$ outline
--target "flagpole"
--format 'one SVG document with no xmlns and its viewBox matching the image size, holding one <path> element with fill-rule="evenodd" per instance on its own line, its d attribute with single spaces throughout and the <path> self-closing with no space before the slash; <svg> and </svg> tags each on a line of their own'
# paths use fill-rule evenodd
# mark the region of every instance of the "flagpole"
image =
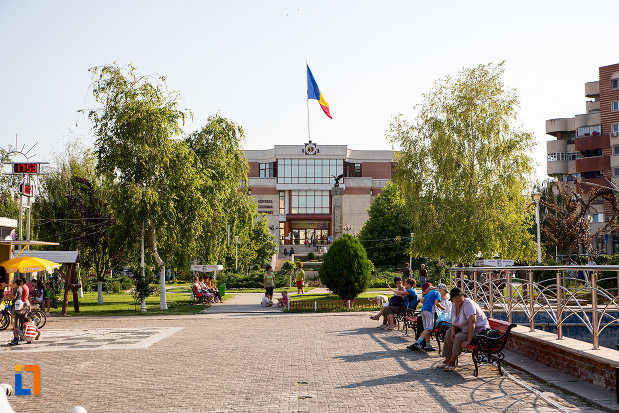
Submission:
<svg viewBox="0 0 619 413">
<path fill-rule="evenodd" d="M 306 94 L 307 114 L 308 134 L 308 142 L 311 143 L 310 124 L 309 104 L 309 91 L 308 89 Z M 306 60 L 306 78 L 308 75 L 307 76 L 307 71 L 308 65 Z M 306 82 L 309 86 L 309 84 L 306 79 Z"/>
</svg>

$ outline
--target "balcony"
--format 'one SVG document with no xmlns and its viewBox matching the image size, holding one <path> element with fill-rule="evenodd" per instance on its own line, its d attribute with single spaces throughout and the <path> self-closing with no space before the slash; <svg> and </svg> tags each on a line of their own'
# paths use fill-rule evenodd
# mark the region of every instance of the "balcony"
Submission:
<svg viewBox="0 0 619 413">
<path fill-rule="evenodd" d="M 598 149 L 605 149 L 610 148 L 610 139 L 608 134 L 604 134 L 600 135 L 581 137 L 577 137 L 575 143 L 575 151 L 582 151 Z"/>
<path fill-rule="evenodd" d="M 589 126 L 600 125 L 601 123 L 600 117 L 600 113 L 583 114 L 575 115 L 575 127 L 578 128 Z"/>
<path fill-rule="evenodd" d="M 586 109 L 588 114 L 600 112 L 600 101 L 589 101 L 587 102 L 586 103 Z"/>
<path fill-rule="evenodd" d="M 568 161 L 555 161 L 551 162 L 547 162 L 547 175 L 551 176 L 556 175 L 563 175 L 568 174 Z"/>
<path fill-rule="evenodd" d="M 551 140 L 546 142 L 547 152 L 547 154 L 556 153 L 563 153 L 567 152 L 567 141 L 565 140 Z"/>
<path fill-rule="evenodd" d="M 546 133 L 555 136 L 557 132 L 574 131 L 575 129 L 574 118 L 559 118 L 555 119 L 546 120 Z"/>
<path fill-rule="evenodd" d="M 585 96 L 589 98 L 593 98 L 599 96 L 600 94 L 599 81 L 592 81 L 594 82 L 589 82 L 585 83 Z"/>
<path fill-rule="evenodd" d="M 610 156 L 596 156 L 598 157 L 593 157 L 578 159 L 575 162 L 576 169 L 576 173 L 586 172 L 591 171 L 602 171 L 610 169 Z"/>
</svg>

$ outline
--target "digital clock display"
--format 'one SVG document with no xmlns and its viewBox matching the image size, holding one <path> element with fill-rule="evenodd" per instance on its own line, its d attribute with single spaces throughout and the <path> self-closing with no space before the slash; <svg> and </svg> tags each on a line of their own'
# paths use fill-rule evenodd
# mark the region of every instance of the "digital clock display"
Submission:
<svg viewBox="0 0 619 413">
<path fill-rule="evenodd" d="M 37 163 L 13 163 L 13 173 L 16 174 L 35 174 L 39 173 L 39 164 Z"/>
</svg>

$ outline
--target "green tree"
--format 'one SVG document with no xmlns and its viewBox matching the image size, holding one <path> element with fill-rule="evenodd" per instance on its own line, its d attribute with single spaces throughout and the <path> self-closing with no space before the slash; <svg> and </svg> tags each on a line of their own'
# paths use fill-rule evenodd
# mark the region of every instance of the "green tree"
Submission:
<svg viewBox="0 0 619 413">
<path fill-rule="evenodd" d="M 51 173 L 40 177 L 40 191 L 33 208 L 33 229 L 38 238 L 60 242 L 60 249 L 79 251 L 83 269 L 95 271 L 98 282 L 98 303 L 103 305 L 102 282 L 106 273 L 110 269 L 112 257 L 109 233 L 114 224 L 106 198 L 106 190 L 95 172 L 95 158 L 91 151 L 83 149 L 74 142 L 68 145 L 65 152 L 56 159 L 56 164 Z"/>
<path fill-rule="evenodd" d="M 503 63 L 496 65 L 490 64 L 462 70 L 457 76 L 438 80 L 432 90 L 424 96 L 414 123 L 409 123 L 401 115 L 394 117 L 386 137 L 400 149 L 396 156 L 397 164 L 394 179 L 402 190 L 415 235 L 412 245 L 412 252 L 431 258 L 444 258 L 453 262 L 471 263 L 479 253 L 485 257 L 497 256 L 523 261 L 533 260 L 535 254 L 534 239 L 528 231 L 533 215 L 528 209 L 533 167 L 531 151 L 535 143 L 532 134 L 514 127 L 519 100 L 514 90 L 505 88 L 503 81 L 504 67 Z"/>
<path fill-rule="evenodd" d="M 257 213 L 255 202 L 240 185 L 248 181 L 249 166 L 242 149 L 245 135 L 242 128 L 231 121 L 218 115 L 209 117 L 205 126 L 189 135 L 186 139 L 187 145 L 198 157 L 200 169 L 204 176 L 200 189 L 204 198 L 208 200 L 209 211 L 203 223 L 202 232 L 199 237 L 198 261 L 208 263 L 218 263 L 223 262 L 226 268 L 234 268 L 238 259 L 238 267 L 246 269 L 252 264 L 261 266 L 270 260 L 276 246 L 268 229 L 266 220 Z M 228 236 L 228 227 L 230 231 L 230 240 Z"/>
<path fill-rule="evenodd" d="M 369 217 L 359 233 L 359 239 L 366 250 L 369 258 L 377 267 L 399 265 L 403 262 L 408 261 L 408 251 L 412 229 L 403 198 L 397 186 L 391 183 L 386 186 L 381 194 L 376 197 L 368 211 Z"/>
<path fill-rule="evenodd" d="M 181 135 L 181 126 L 190 112 L 179 107 L 180 95 L 167 90 L 164 77 L 138 76 L 132 65 L 125 71 L 115 66 L 104 66 L 90 69 L 94 80 L 93 95 L 103 108 L 89 112 L 96 138 L 97 170 L 111 185 L 111 203 L 116 219 L 122 228 L 124 236 L 134 242 L 145 236 L 150 241 L 149 248 L 160 271 L 160 309 L 167 309 L 165 282 L 165 265 L 164 258 L 194 255 L 204 215 L 209 211 L 200 191 L 202 175 L 199 171 L 196 155 L 183 142 L 172 139 Z"/>
<path fill-rule="evenodd" d="M 370 282 L 373 266 L 359 240 L 348 234 L 344 234 L 333 243 L 323 258 L 323 263 L 319 269 L 320 281 L 343 300 L 350 300 L 355 298 L 366 289 Z"/>
<path fill-rule="evenodd" d="M 19 214 L 19 207 L 14 195 L 18 189 L 19 183 L 19 177 L 11 174 L 0 174 L 0 217 L 4 217 L 13 219 L 17 219 Z M 9 146 L 5 149 L 0 147 L 0 162 L 10 162 L 15 154 L 13 147 Z"/>
</svg>

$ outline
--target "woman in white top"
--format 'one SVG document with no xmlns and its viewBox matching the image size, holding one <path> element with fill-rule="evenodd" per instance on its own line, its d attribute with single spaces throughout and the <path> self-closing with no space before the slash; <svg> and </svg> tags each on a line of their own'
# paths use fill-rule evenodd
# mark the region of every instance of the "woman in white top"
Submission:
<svg viewBox="0 0 619 413">
<path fill-rule="evenodd" d="M 445 340 L 443 350 L 443 356 L 446 358 L 436 366 L 442 368 L 446 371 L 454 371 L 456 362 L 461 352 L 462 348 L 470 343 L 476 333 L 478 333 L 485 328 L 489 328 L 489 324 L 486 316 L 478 304 L 469 298 L 465 298 L 461 289 L 456 287 L 450 291 L 450 300 L 453 304 L 451 311 L 451 326 L 445 335 Z"/>
</svg>

